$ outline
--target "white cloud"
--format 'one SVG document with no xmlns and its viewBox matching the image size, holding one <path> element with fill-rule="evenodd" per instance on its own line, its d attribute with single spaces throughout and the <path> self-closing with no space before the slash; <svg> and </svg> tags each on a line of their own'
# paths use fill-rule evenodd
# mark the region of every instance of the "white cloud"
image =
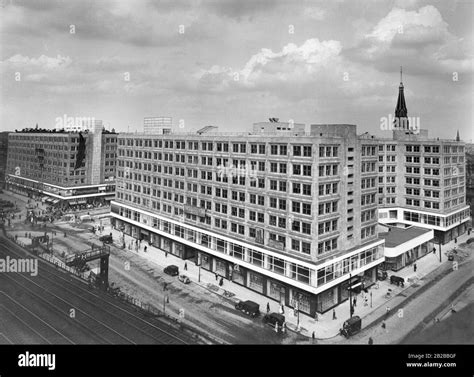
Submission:
<svg viewBox="0 0 474 377">
<path fill-rule="evenodd" d="M 369 38 L 373 38 L 378 41 L 385 42 L 392 42 L 396 36 L 403 36 L 406 41 L 414 40 L 417 41 L 427 39 L 432 39 L 435 34 L 438 40 L 448 37 L 447 23 L 443 20 L 439 11 L 434 7 L 430 5 L 419 9 L 418 11 L 407 11 L 403 9 L 395 8 L 391 10 L 389 14 L 380 21 L 371 33 L 366 36 Z"/>
<path fill-rule="evenodd" d="M 260 52 L 253 55 L 242 68 L 234 70 L 226 67 L 214 66 L 207 70 L 202 71 L 197 75 L 202 84 L 214 86 L 214 90 L 219 88 L 215 86 L 227 87 L 232 86 L 252 88 L 257 88 L 267 86 L 272 86 L 278 83 L 298 83 L 311 81 L 323 71 L 337 64 L 342 47 L 339 41 L 330 40 L 321 42 L 317 39 L 309 39 L 299 46 L 292 43 L 286 45 L 278 52 L 274 52 L 270 49 L 262 48 Z"/>
<path fill-rule="evenodd" d="M 39 58 L 32 58 L 18 54 L 17 54 L 6 60 L 9 66 L 20 67 L 30 67 L 46 69 L 52 69 L 62 67 L 67 67 L 72 63 L 72 59 L 68 56 L 66 57 L 59 55 L 56 57 L 50 57 L 42 54 Z"/>
</svg>

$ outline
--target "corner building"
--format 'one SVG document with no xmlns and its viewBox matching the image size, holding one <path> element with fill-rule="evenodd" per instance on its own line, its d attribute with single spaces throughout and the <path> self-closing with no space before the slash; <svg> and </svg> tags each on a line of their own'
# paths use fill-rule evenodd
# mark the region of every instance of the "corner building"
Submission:
<svg viewBox="0 0 474 377">
<path fill-rule="evenodd" d="M 281 123 L 274 120 L 269 123 L 256 123 L 251 133 L 233 134 L 218 133 L 153 135 L 147 134 L 119 134 L 118 142 L 117 191 L 111 209 L 115 228 L 182 258 L 192 260 L 206 269 L 277 301 L 311 315 L 326 312 L 348 298 L 350 287 L 369 286 L 375 282 L 377 266 L 384 262 L 383 241 L 377 238 L 378 152 L 377 140 L 358 138 L 355 125 L 310 125 L 310 132 L 305 132 L 304 125 Z"/>
<path fill-rule="evenodd" d="M 41 198 L 63 209 L 72 208 L 90 203 L 98 203 L 107 204 L 115 195 L 117 133 L 103 130 L 102 125 L 97 125 L 92 132 L 79 133 L 75 132 L 60 132 L 37 129 L 25 130 L 8 134 L 8 153 L 6 183 L 8 189 L 30 197 Z"/>
</svg>

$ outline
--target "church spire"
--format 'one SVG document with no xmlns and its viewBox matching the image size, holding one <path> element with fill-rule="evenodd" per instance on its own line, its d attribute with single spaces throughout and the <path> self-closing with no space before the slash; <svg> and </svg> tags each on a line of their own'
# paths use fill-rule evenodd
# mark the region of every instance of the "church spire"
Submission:
<svg viewBox="0 0 474 377">
<path fill-rule="evenodd" d="M 404 88 L 402 78 L 402 67 L 400 67 L 400 78 L 399 93 L 396 107 L 395 112 L 395 117 L 394 124 L 396 128 L 409 130 L 409 124 L 407 116 L 407 109 L 404 94 Z"/>
</svg>

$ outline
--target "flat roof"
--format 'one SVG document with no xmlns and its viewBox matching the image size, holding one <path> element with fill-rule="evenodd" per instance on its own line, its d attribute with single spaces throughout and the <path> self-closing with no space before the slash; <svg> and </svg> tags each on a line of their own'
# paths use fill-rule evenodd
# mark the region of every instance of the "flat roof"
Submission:
<svg viewBox="0 0 474 377">
<path fill-rule="evenodd" d="M 385 239 L 385 247 L 393 248 L 420 236 L 430 232 L 432 230 L 424 228 L 412 226 L 413 227 L 405 228 L 391 227 L 389 232 L 379 232 L 379 239 Z"/>
</svg>

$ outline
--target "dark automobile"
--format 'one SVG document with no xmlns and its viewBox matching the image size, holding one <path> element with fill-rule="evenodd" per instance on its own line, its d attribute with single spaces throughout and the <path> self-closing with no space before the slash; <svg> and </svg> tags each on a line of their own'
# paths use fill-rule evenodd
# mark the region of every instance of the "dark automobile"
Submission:
<svg viewBox="0 0 474 377">
<path fill-rule="evenodd" d="M 343 326 L 340 330 L 340 334 L 346 337 L 347 338 L 357 333 L 361 330 L 361 318 L 358 316 L 354 316 L 344 322 Z"/>
<path fill-rule="evenodd" d="M 174 265 L 168 265 L 164 270 L 165 273 L 172 276 L 176 276 L 179 275 L 179 270 L 178 266 Z"/>
<path fill-rule="evenodd" d="M 235 306 L 236 309 L 239 310 L 252 317 L 256 317 L 260 315 L 259 306 L 259 304 L 249 300 L 245 301 L 239 301 Z"/>
<path fill-rule="evenodd" d="M 454 254 L 453 252 L 449 252 L 448 255 L 448 261 L 454 261 Z"/>
<path fill-rule="evenodd" d="M 377 270 L 377 279 L 379 280 L 383 280 L 387 279 L 388 275 L 386 271 L 382 270 Z"/>
<path fill-rule="evenodd" d="M 112 236 L 110 235 L 104 235 L 99 238 L 99 242 L 100 241 L 107 244 L 111 244 L 113 241 Z"/>
<path fill-rule="evenodd" d="M 278 325 L 278 327 L 282 327 L 285 322 L 285 316 L 281 314 L 277 313 L 269 313 L 271 314 L 266 314 L 263 319 L 263 322 L 271 326 L 275 327 L 276 322 Z"/>
<path fill-rule="evenodd" d="M 404 287 L 404 278 L 398 276 L 392 275 L 390 278 L 390 283 L 395 285 Z"/>
</svg>

